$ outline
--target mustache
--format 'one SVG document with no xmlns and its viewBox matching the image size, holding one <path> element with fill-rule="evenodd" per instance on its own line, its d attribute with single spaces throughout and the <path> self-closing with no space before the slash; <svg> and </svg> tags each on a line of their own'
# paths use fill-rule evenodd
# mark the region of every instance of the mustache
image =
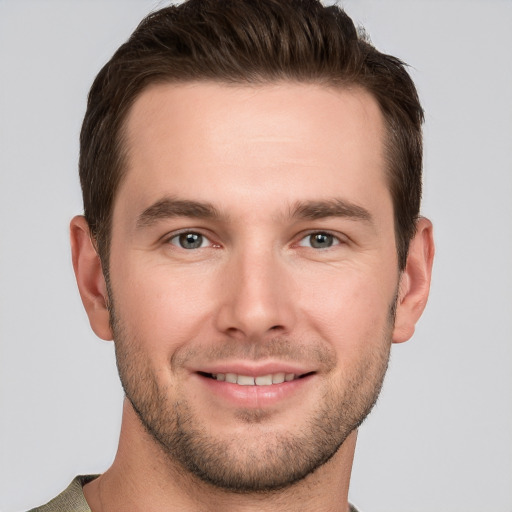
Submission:
<svg viewBox="0 0 512 512">
<path fill-rule="evenodd" d="M 312 340 L 306 342 L 283 337 L 275 337 L 264 341 L 239 341 L 231 339 L 209 344 L 201 344 L 194 346 L 185 346 L 175 352 L 171 359 L 171 367 L 176 368 L 185 366 L 193 362 L 194 365 L 213 361 L 217 362 L 227 360 L 241 359 L 255 362 L 268 359 L 277 359 L 282 361 L 302 363 L 306 361 L 326 370 L 336 367 L 337 355 L 333 347 L 323 342 Z"/>
</svg>

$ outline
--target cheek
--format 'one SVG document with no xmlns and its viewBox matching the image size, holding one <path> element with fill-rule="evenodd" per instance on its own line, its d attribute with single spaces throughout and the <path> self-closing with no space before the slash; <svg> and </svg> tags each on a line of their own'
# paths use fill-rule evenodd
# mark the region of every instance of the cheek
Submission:
<svg viewBox="0 0 512 512">
<path fill-rule="evenodd" d="M 117 317 L 123 324 L 125 331 L 149 348 L 157 352 L 168 352 L 169 348 L 175 349 L 196 336 L 204 325 L 204 318 L 208 313 L 207 307 L 214 302 L 211 297 L 211 286 L 206 276 L 200 273 L 174 272 L 164 265 L 146 267 L 142 269 L 134 265 L 130 266 L 125 264 L 111 277 Z"/>
<path fill-rule="evenodd" d="M 318 285 L 309 287 L 310 293 L 301 293 L 302 309 L 307 320 L 322 337 L 344 351 L 351 352 L 360 352 L 363 346 L 374 347 L 383 343 L 384 333 L 390 332 L 390 311 L 395 296 L 396 284 L 392 279 L 381 279 L 378 274 L 370 277 L 363 272 L 339 272 L 337 276 L 332 275 L 324 281 L 326 286 L 320 287 Z"/>
</svg>

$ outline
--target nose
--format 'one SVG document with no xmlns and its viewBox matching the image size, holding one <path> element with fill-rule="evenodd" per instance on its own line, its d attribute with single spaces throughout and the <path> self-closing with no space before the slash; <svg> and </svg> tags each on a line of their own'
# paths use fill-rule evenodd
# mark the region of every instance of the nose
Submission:
<svg viewBox="0 0 512 512">
<path fill-rule="evenodd" d="M 259 341 L 266 337 L 290 334 L 296 320 L 294 300 L 292 286 L 293 282 L 290 270 L 287 265 L 271 248 L 267 250 L 247 251 L 234 255 L 223 270 L 221 297 L 220 306 L 217 312 L 217 326 L 224 334 L 239 340 Z"/>
</svg>

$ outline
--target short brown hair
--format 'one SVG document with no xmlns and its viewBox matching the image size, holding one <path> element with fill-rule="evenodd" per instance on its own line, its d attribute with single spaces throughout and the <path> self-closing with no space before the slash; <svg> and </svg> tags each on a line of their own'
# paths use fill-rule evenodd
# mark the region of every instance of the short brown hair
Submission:
<svg viewBox="0 0 512 512">
<path fill-rule="evenodd" d="M 147 85 L 161 82 L 216 81 L 225 83 L 254 84 L 287 80 L 338 87 L 359 86 L 371 93 L 378 101 L 386 123 L 386 149 L 388 181 L 394 207 L 396 240 L 399 268 L 405 267 L 409 243 L 414 234 L 420 206 L 421 192 L 423 113 L 414 84 L 401 60 L 376 50 L 343 10 L 336 6 L 324 6 L 317 0 L 189 0 L 178 6 L 170 6 L 148 15 L 99 73 L 91 87 L 80 139 L 80 177 L 83 194 L 85 216 L 97 245 L 104 271 L 108 277 L 109 246 L 113 203 L 124 169 L 123 123 L 131 106 Z"/>
</svg>

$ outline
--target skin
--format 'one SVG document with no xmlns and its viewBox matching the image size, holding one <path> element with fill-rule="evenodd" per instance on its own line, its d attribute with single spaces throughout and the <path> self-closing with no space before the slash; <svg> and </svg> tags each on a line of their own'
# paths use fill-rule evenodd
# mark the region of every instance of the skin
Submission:
<svg viewBox="0 0 512 512">
<path fill-rule="evenodd" d="M 152 86 L 142 93 L 133 106 L 126 123 L 128 155 L 127 172 L 114 200 L 109 291 L 83 216 L 71 222 L 73 262 L 81 295 L 94 332 L 103 339 L 115 339 L 121 378 L 130 400 L 125 400 L 119 449 L 112 467 L 83 489 L 93 512 L 124 510 L 294 510 L 347 511 L 347 496 L 358 423 L 364 419 L 378 393 L 392 342 L 408 340 L 427 301 L 434 248 L 430 221 L 422 218 L 412 241 L 405 272 L 398 272 L 391 196 L 385 179 L 384 122 L 376 101 L 364 91 L 283 82 L 279 84 L 237 87 L 211 83 Z M 243 493 L 213 485 L 195 476 L 165 446 L 165 441 L 147 432 L 132 402 L 155 429 L 176 431 L 175 411 L 186 416 L 205 439 L 222 447 L 219 463 L 261 476 L 283 465 L 285 440 L 301 439 L 306 451 L 318 433 L 311 421 L 324 421 L 331 458 L 297 482 L 275 491 Z M 308 377 L 265 389 L 216 382 L 202 374 L 230 371 L 255 376 L 284 370 Z M 182 248 L 179 234 L 194 233 L 204 236 L 198 249 Z M 109 292 L 115 315 L 113 334 L 107 305 Z M 326 234 L 327 246 L 313 247 L 318 233 Z M 209 207 L 209 216 L 196 205 Z"/>
</svg>

